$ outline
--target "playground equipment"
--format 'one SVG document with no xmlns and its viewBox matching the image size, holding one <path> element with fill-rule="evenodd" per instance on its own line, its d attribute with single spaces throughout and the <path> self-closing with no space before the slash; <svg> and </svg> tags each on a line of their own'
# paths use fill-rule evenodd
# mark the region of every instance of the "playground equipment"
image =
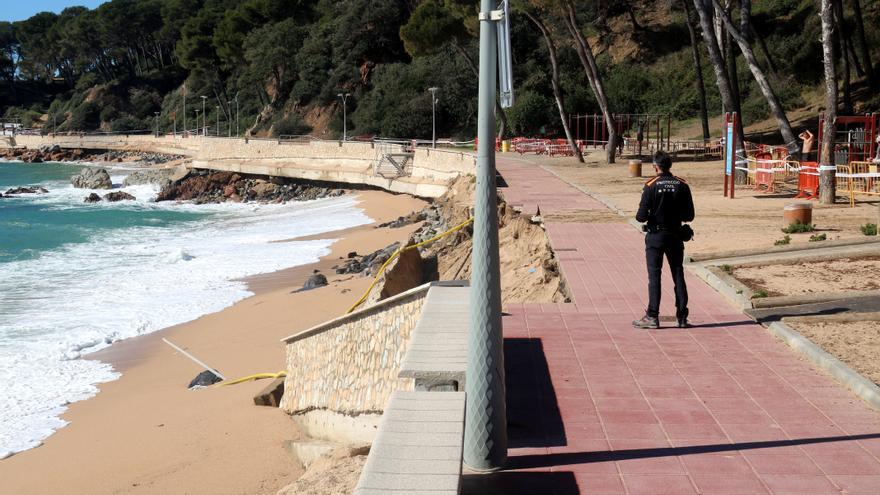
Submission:
<svg viewBox="0 0 880 495">
<path fill-rule="evenodd" d="M 612 114 L 614 129 L 621 140 L 618 145 L 623 153 L 624 149 L 628 154 L 640 155 L 644 152 L 651 153 L 660 149 L 671 149 L 671 118 L 669 114 Z M 569 126 L 575 130 L 575 139 L 583 142 L 585 147 L 605 148 L 609 140 L 605 118 L 600 114 L 585 115 L 575 114 L 569 114 Z"/>
</svg>

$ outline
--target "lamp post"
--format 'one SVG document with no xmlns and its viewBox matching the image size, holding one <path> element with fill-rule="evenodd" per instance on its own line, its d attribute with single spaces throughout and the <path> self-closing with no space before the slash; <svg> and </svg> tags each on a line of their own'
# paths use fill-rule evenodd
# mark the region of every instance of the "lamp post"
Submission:
<svg viewBox="0 0 880 495">
<path fill-rule="evenodd" d="M 228 101 L 227 104 L 227 113 L 228 119 L 227 117 L 228 125 L 228 137 L 230 137 L 231 139 L 232 133 L 232 117 L 231 115 L 232 101 Z"/>
<path fill-rule="evenodd" d="M 348 93 L 339 93 L 337 96 L 341 98 L 343 103 L 343 141 L 347 141 L 347 98 L 351 95 Z"/>
<path fill-rule="evenodd" d="M 435 87 L 431 87 L 427 90 L 431 92 L 432 106 L 432 148 L 436 148 L 436 104 L 438 100 L 436 98 L 436 92 L 439 88 Z"/>
<path fill-rule="evenodd" d="M 200 110 L 198 108 L 193 111 L 195 111 L 195 115 L 196 131 L 198 135 L 199 119 L 199 114 Z"/>
<path fill-rule="evenodd" d="M 494 106 L 496 92 L 497 52 L 496 23 L 491 14 L 497 4 L 496 0 L 481 0 L 478 120 L 478 144 L 472 250 L 472 262 L 470 298 L 470 327 L 468 347 L 466 389 L 466 410 L 464 444 L 464 462 L 471 468 L 478 471 L 493 471 L 502 468 L 507 459 L 507 433 L 501 303 L 500 276 L 494 136 L 495 130 Z"/>
<path fill-rule="evenodd" d="M 183 95 L 182 99 L 183 113 L 182 111 L 183 117 L 182 121 L 183 127 L 183 137 L 187 137 L 188 133 L 186 118 L 186 84 L 184 81 L 183 88 Z"/>
<path fill-rule="evenodd" d="M 155 133 L 157 138 L 159 137 L 159 116 L 160 112 L 154 112 L 155 118 L 155 129 L 156 129 Z"/>
<path fill-rule="evenodd" d="M 201 134 L 205 136 L 207 135 L 206 126 L 206 120 L 205 105 L 207 97 L 205 96 L 201 96 L 202 102 L 202 130 Z"/>
<path fill-rule="evenodd" d="M 215 134 L 218 138 L 219 137 L 220 127 L 220 107 L 218 104 L 216 107 L 216 118 L 217 126 L 215 130 Z"/>
<path fill-rule="evenodd" d="M 53 136 L 57 134 L 57 114 L 54 114 L 53 112 Z"/>
<path fill-rule="evenodd" d="M 238 98 L 238 94 L 237 92 L 235 96 L 236 112 L 235 122 L 236 128 L 236 136 L 240 136 L 239 121 L 239 107 Z"/>
</svg>

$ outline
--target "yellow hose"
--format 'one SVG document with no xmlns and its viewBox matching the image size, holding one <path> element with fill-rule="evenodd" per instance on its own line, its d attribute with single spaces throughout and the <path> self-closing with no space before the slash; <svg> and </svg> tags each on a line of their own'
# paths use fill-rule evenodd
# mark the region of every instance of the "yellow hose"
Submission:
<svg viewBox="0 0 880 495">
<path fill-rule="evenodd" d="M 365 301 L 369 294 L 376 284 L 388 265 L 401 254 L 406 251 L 414 249 L 433 242 L 442 238 L 463 228 L 472 222 L 475 219 L 472 217 L 456 226 L 448 230 L 429 239 L 413 245 L 403 247 L 399 249 L 386 260 L 380 268 L 373 280 L 362 296 L 345 312 L 347 314 L 352 312 Z"/>
<path fill-rule="evenodd" d="M 232 385 L 248 381 L 269 378 L 278 378 L 286 376 L 286 371 L 280 371 L 276 373 L 259 373 L 240 378 L 232 381 L 224 381 L 217 384 L 219 386 L 223 386 Z"/>
</svg>

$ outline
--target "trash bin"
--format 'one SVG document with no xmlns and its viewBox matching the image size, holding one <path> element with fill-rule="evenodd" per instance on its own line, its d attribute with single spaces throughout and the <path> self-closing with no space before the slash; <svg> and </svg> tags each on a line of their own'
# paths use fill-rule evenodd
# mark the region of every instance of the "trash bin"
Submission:
<svg viewBox="0 0 880 495">
<path fill-rule="evenodd" d="M 784 208 L 783 215 L 783 227 L 787 227 L 799 221 L 803 224 L 808 224 L 812 223 L 812 204 L 804 202 L 788 203 Z"/>
<path fill-rule="evenodd" d="M 503 140 L 502 142 L 501 151 L 505 153 L 509 152 L 510 150 L 510 141 L 508 140 Z"/>
<path fill-rule="evenodd" d="M 629 177 L 642 177 L 642 160 L 629 160 Z"/>
</svg>

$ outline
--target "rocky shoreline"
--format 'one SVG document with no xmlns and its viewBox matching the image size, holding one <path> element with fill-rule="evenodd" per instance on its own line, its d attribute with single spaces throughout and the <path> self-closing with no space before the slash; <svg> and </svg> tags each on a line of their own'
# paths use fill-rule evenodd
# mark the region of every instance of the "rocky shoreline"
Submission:
<svg viewBox="0 0 880 495">
<path fill-rule="evenodd" d="M 280 177 L 252 176 L 229 172 L 216 172 L 201 170 L 192 170 L 183 177 L 171 182 L 160 191 L 156 201 L 191 201 L 196 204 L 231 202 L 244 202 L 281 203 L 289 201 L 302 201 L 341 196 L 345 194 L 345 190 Z"/>
<path fill-rule="evenodd" d="M 8 148 L 0 149 L 0 159 L 15 160 L 30 163 L 57 162 L 74 162 L 78 161 L 95 162 L 112 162 L 116 163 L 131 162 L 137 162 L 147 164 L 160 164 L 185 158 L 179 155 L 130 151 L 71 149 L 62 148 L 57 145 L 45 145 L 36 149 L 16 148 Z"/>
</svg>

